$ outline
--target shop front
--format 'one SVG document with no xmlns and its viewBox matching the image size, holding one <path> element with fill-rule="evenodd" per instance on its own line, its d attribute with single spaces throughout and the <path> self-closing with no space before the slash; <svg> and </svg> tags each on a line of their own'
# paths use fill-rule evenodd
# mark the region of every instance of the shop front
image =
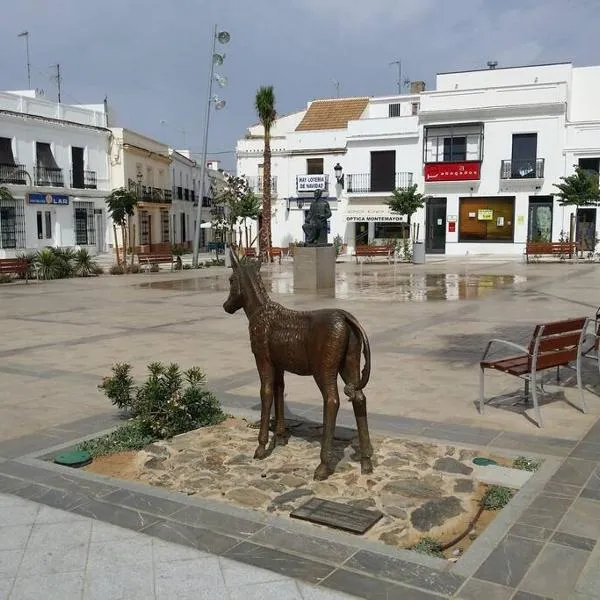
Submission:
<svg viewBox="0 0 600 600">
<path fill-rule="evenodd" d="M 406 216 L 393 213 L 386 205 L 378 206 L 368 205 L 364 206 L 350 205 L 345 213 L 346 233 L 346 240 L 351 251 L 357 246 L 369 244 L 383 244 L 391 240 L 401 239 L 409 236 L 407 218 Z"/>
</svg>

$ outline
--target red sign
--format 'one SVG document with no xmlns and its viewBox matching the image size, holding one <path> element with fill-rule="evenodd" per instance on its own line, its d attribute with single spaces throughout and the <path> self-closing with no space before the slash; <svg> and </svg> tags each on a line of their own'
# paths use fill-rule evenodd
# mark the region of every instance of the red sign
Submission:
<svg viewBox="0 0 600 600">
<path fill-rule="evenodd" d="M 448 181 L 480 180 L 480 161 L 463 161 L 461 162 L 454 162 L 432 163 L 425 164 L 425 182 Z"/>
<path fill-rule="evenodd" d="M 448 225 L 448 232 L 450 232 L 452 233 L 456 232 L 456 223 L 454 222 L 449 222 Z"/>
</svg>

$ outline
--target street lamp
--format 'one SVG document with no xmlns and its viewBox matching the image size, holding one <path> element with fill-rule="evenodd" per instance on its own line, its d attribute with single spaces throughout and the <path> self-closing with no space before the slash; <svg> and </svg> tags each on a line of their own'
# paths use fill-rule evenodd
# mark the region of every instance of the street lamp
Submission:
<svg viewBox="0 0 600 600">
<path fill-rule="evenodd" d="M 339 162 L 334 166 L 334 173 L 338 184 L 342 185 L 343 187 L 344 180 L 343 169 Z"/>
<path fill-rule="evenodd" d="M 202 206 L 205 190 L 205 185 L 207 154 L 208 135 L 210 118 L 211 103 L 214 103 L 216 110 L 220 110 L 225 107 L 225 101 L 220 99 L 212 94 L 213 81 L 216 80 L 220 87 L 224 87 L 227 83 L 227 79 L 215 73 L 214 70 L 215 65 L 222 65 L 224 61 L 225 55 L 216 52 L 216 46 L 217 42 L 223 45 L 230 41 L 230 34 L 225 31 L 219 31 L 215 24 L 210 55 L 210 61 L 208 89 L 205 113 L 205 123 L 201 165 L 200 178 L 199 199 L 197 207 L 196 225 L 194 235 L 193 258 L 192 263 L 194 267 L 198 267 L 198 260 L 200 240 L 200 230 L 202 211 Z M 228 260 L 226 251 L 226 261 Z"/>
</svg>

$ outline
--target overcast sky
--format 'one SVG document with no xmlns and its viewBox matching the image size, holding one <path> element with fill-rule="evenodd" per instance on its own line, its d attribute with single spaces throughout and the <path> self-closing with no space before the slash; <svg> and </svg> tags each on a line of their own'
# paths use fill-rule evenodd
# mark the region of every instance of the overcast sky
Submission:
<svg viewBox="0 0 600 600">
<path fill-rule="evenodd" d="M 435 72 L 483 67 L 490 58 L 504 66 L 572 60 L 577 67 L 598 62 L 599 0 L 286 0 L 104 0 L 96 3 L 89 0 L 18 0 L 5 7 L 0 22 L 0 89 L 24 89 L 27 85 L 24 39 L 16 37 L 22 30 L 29 30 L 32 87 L 43 88 L 48 98 L 56 100 L 56 85 L 50 79 L 52 64 L 60 63 L 63 77 L 63 103 L 100 103 L 106 94 L 120 124 L 180 148 L 185 138 L 192 151 L 200 152 L 212 30 L 215 22 L 231 33 L 231 42 L 225 47 L 226 59 L 219 72 L 230 80 L 227 88 L 215 90 L 227 103 L 227 108 L 211 115 L 209 153 L 218 153 L 226 168 L 233 167 L 235 142 L 255 120 L 253 98 L 259 85 L 274 84 L 279 113 L 302 109 L 310 99 L 336 96 L 335 80 L 340 83 L 342 96 L 389 94 L 397 90 L 397 68 L 388 63 L 401 58 L 404 78 L 425 80 L 429 90 L 435 86 Z"/>
</svg>

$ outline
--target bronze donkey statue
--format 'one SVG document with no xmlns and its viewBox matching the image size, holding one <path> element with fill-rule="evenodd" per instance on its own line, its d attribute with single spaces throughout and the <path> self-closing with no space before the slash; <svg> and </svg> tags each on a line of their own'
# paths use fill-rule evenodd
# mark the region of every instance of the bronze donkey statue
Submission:
<svg viewBox="0 0 600 600">
<path fill-rule="evenodd" d="M 371 363 L 369 342 L 366 333 L 355 317 L 344 310 L 328 309 L 309 311 L 297 311 L 286 308 L 270 299 L 260 276 L 261 261 L 240 261 L 235 251 L 231 251 L 233 273 L 230 278 L 230 293 L 222 308 L 230 315 L 242 308 L 248 316 L 250 340 L 261 382 L 261 420 L 255 459 L 266 458 L 272 401 L 275 401 L 275 446 L 288 444 L 284 416 L 284 371 L 304 376 L 313 376 L 323 396 L 323 431 L 320 460 L 313 479 L 323 480 L 333 473 L 331 465 L 333 440 L 339 404 L 337 377 L 339 373 L 345 383 L 344 392 L 352 403 L 357 424 L 361 462 L 361 474 L 372 473 L 372 448 L 369 437 L 364 389 L 369 380 Z M 365 366 L 360 374 L 361 348 L 365 358 Z"/>
</svg>

